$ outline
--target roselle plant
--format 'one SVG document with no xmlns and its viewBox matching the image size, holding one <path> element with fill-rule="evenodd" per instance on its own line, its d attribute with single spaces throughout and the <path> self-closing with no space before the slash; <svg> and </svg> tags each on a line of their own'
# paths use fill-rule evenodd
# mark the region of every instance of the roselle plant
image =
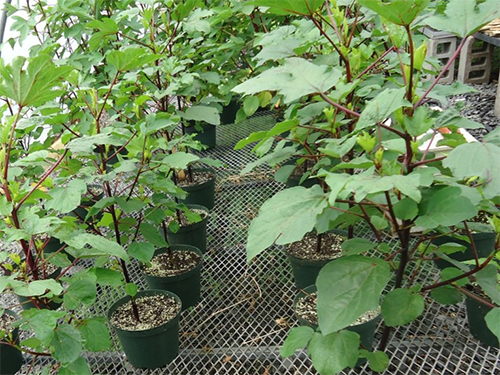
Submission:
<svg viewBox="0 0 500 375">
<path fill-rule="evenodd" d="M 270 14 L 289 14 L 290 24 L 275 28 L 271 33 L 288 33 L 296 46 L 272 58 L 274 66 L 233 89 L 246 96 L 272 90 L 286 106 L 285 119 L 269 131 L 251 134 L 236 147 L 259 141 L 254 148 L 261 159 L 247 166 L 244 173 L 262 162 L 276 165 L 291 157 L 314 160 L 313 174 L 323 181 L 323 186 L 295 187 L 281 191 L 264 203 L 249 229 L 247 253 L 249 261 L 274 243 L 282 245 L 297 241 L 313 229 L 322 232 L 337 226 L 348 226 L 350 238 L 356 225 L 367 225 L 374 233 L 375 243 L 367 238 L 352 238 L 344 243 L 345 256 L 326 265 L 320 273 L 316 284 L 318 291 L 317 306 L 319 330 L 303 327 L 293 328 L 282 349 L 283 356 L 291 356 L 296 349 L 306 348 L 319 374 L 332 374 L 356 365 L 359 358 L 367 358 L 372 371 L 383 371 L 390 361 L 385 352 L 392 327 L 408 324 L 423 314 L 426 296 L 445 304 L 459 302 L 465 280 L 478 276 L 484 296 L 474 296 L 492 308 L 485 319 L 493 334 L 499 335 L 498 276 L 491 262 L 499 258 L 498 199 L 500 195 L 498 169 L 495 162 L 500 156 L 497 130 L 479 142 L 467 143 L 459 129 L 482 126 L 461 117 L 458 108 L 451 106 L 440 112 L 428 104 L 431 99 L 446 105 L 448 95 L 474 90 L 462 84 L 440 85 L 439 81 L 459 53 L 467 38 L 499 14 L 498 1 L 450 0 L 444 10 L 429 0 L 396 1 L 366 0 L 314 0 L 286 1 L 256 0 L 247 2 Z M 434 281 L 421 284 L 420 272 L 425 272 L 425 264 L 461 248 L 453 244 L 432 245 L 436 238 L 462 230 L 462 237 L 476 249 L 468 221 L 480 213 L 486 216 L 497 235 L 495 243 L 483 259 L 475 251 L 468 267 L 449 258 L 454 266 L 436 274 Z M 443 66 L 425 65 L 426 38 L 418 31 L 424 25 L 455 34 L 462 39 L 453 57 Z M 379 350 L 371 353 L 360 346 L 359 335 L 344 329 L 366 312 L 380 308 L 384 322 Z M 444 126 L 447 130 L 438 144 L 449 146 L 451 151 L 443 155 L 423 146 L 427 140 L 436 138 Z M 388 246 L 388 240 L 398 241 L 395 249 Z"/>
</svg>

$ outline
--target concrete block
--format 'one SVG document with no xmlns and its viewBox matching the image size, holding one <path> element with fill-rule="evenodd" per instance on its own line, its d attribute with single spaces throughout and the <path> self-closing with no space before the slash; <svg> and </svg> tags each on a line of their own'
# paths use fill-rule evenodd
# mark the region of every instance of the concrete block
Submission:
<svg viewBox="0 0 500 375">
<path fill-rule="evenodd" d="M 465 43 L 463 49 L 461 50 L 458 74 L 458 79 L 460 82 L 472 84 L 489 83 L 491 72 L 493 46 L 487 42 L 481 41 L 470 36 Z"/>
<path fill-rule="evenodd" d="M 457 39 L 454 35 L 428 28 L 424 28 L 422 31 L 425 35 L 429 37 L 427 52 L 427 57 L 434 57 L 438 58 L 443 66 L 448 63 L 450 59 L 456 51 L 457 43 Z M 439 82 L 442 83 L 450 83 L 454 81 L 455 77 L 455 62 L 453 62 L 448 70 Z M 426 80 L 431 80 L 435 77 L 425 77 Z M 426 68 L 431 69 L 431 65 L 427 65 Z"/>
</svg>

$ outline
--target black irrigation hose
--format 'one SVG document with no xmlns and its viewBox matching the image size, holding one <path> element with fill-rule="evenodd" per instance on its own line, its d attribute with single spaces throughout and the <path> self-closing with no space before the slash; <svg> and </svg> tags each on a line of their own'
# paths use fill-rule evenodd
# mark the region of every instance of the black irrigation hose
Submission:
<svg viewBox="0 0 500 375">
<path fill-rule="evenodd" d="M 4 39 L 4 35 L 7 21 L 7 11 L 5 8 L 6 5 L 10 5 L 12 0 L 5 0 L 4 3 L 4 10 L 2 11 L 2 15 L 0 21 L 0 44 L 2 44 Z M 1 56 L 1 50 L 0 52 L 0 58 Z"/>
</svg>

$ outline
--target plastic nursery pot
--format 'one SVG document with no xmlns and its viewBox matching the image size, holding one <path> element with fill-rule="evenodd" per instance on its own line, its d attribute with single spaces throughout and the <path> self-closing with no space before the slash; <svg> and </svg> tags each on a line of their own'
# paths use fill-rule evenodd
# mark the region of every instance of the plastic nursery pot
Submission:
<svg viewBox="0 0 500 375">
<path fill-rule="evenodd" d="M 327 264 L 337 258 L 330 259 L 314 260 L 300 258 L 286 251 L 286 254 L 292 268 L 292 271 L 297 288 L 302 289 L 315 284 L 319 273 L 322 268 Z M 329 232 L 342 235 L 347 237 L 347 233 L 341 230 L 335 229 Z"/>
<path fill-rule="evenodd" d="M 241 106 L 240 102 L 236 99 L 232 99 L 226 106 L 223 106 L 222 113 L 221 111 L 220 118 L 221 124 L 232 124 L 235 122 L 237 113 Z"/>
<path fill-rule="evenodd" d="M 215 204 L 215 186 L 216 174 L 214 170 L 209 168 L 200 168 L 198 169 L 192 169 L 192 173 L 196 174 L 196 172 L 208 172 L 212 174 L 212 178 L 200 184 L 197 185 L 185 186 L 180 187 L 189 194 L 184 201 L 184 203 L 189 204 L 194 204 L 203 206 L 209 209 L 213 208 Z"/>
<path fill-rule="evenodd" d="M 216 144 L 216 126 L 206 123 L 197 123 L 195 127 L 194 122 L 189 122 L 189 125 L 185 126 L 185 134 L 195 134 L 194 139 L 204 145 L 209 149 L 215 148 Z"/>
<path fill-rule="evenodd" d="M 378 314 L 377 316 L 363 323 L 346 327 L 346 330 L 357 333 L 360 337 L 362 347 L 370 352 L 373 348 L 373 342 L 376 330 L 381 319 L 381 314 Z M 316 285 L 310 285 L 299 292 L 294 299 L 293 304 L 293 309 L 296 317 L 300 325 L 310 327 L 314 330 L 317 330 L 318 325 L 314 324 L 300 316 L 296 311 L 296 306 L 300 299 L 317 291 Z M 366 361 L 366 359 L 360 358 L 355 366 L 362 366 Z"/>
<path fill-rule="evenodd" d="M 473 337 L 474 337 L 481 342 L 492 347 L 500 348 L 500 344 L 498 339 L 490 330 L 487 326 L 485 319 L 486 314 L 491 310 L 491 308 L 476 300 L 470 297 L 466 297 L 466 305 L 468 325 L 469 325 L 469 330 Z"/>
<path fill-rule="evenodd" d="M 138 331 L 128 331 L 112 326 L 117 335 L 127 357 L 130 363 L 136 368 L 151 369 L 159 368 L 168 364 L 178 355 L 179 349 L 179 319 L 181 310 L 179 310 L 175 318 L 158 327 L 146 330 Z M 161 290 L 138 291 L 136 298 L 161 294 L 170 296 L 175 298 L 177 302 L 181 305 L 181 301 L 179 297 L 169 291 Z M 119 307 L 130 301 L 130 297 L 126 296 L 113 304 L 108 312 L 108 318 L 110 321 L 113 314 Z"/>
<path fill-rule="evenodd" d="M 472 237 L 474 241 L 479 258 L 485 258 L 489 256 L 494 249 L 495 239 L 495 233 L 473 233 Z M 465 246 L 466 250 L 463 252 L 457 252 L 449 255 L 450 258 L 459 261 L 465 261 L 474 259 L 474 255 L 471 244 L 465 241 L 448 236 L 445 236 L 434 239 L 432 243 L 438 246 L 450 242 L 456 243 Z M 438 259 L 434 262 L 439 269 L 443 269 L 449 267 L 454 267 L 454 265 L 447 261 L 442 259 Z"/>
<path fill-rule="evenodd" d="M 49 298 L 37 297 L 27 297 L 18 295 L 17 297 L 20 304 L 23 310 L 28 310 L 32 308 L 41 309 L 57 310 L 62 304 L 62 302 L 56 302 Z M 56 278 L 61 273 L 61 269 L 58 269 L 44 279 Z"/>
<path fill-rule="evenodd" d="M 168 231 L 168 244 L 173 245 L 184 244 L 193 246 L 197 248 L 203 253 L 205 253 L 207 248 L 207 237 L 206 233 L 208 220 L 210 211 L 206 207 L 199 205 L 186 205 L 190 209 L 194 209 L 203 210 L 206 214 L 204 218 L 199 222 L 180 227 L 177 233 L 173 233 L 169 228 Z"/>
<path fill-rule="evenodd" d="M 23 364 L 23 356 L 21 351 L 16 348 L 6 344 L 0 343 L 0 374 L 5 375 L 14 375 L 19 371 Z M 19 332 L 17 327 L 12 333 L 12 337 L 16 344 L 20 343 L 19 342 Z M 17 321 L 17 316 L 12 310 L 5 310 L 3 313 L 15 317 Z M 6 337 L 0 341 L 6 341 Z"/>
<path fill-rule="evenodd" d="M 44 251 L 45 254 L 51 254 L 60 250 L 63 245 L 60 241 L 60 240 L 54 237 L 51 237 L 47 243 L 43 251 Z M 73 262 L 75 259 L 74 257 L 63 250 L 62 252 L 67 255 L 69 261 Z"/>
<path fill-rule="evenodd" d="M 149 288 L 169 291 L 177 295 L 182 300 L 182 309 L 183 311 L 188 308 L 196 305 L 200 299 L 200 277 L 203 260 L 203 254 L 198 248 L 187 245 L 174 245 L 170 247 L 173 252 L 190 252 L 195 253 L 200 256 L 200 260 L 196 267 L 183 273 L 178 275 L 161 277 L 147 274 L 144 270 L 145 266 L 143 266 L 143 273 Z M 168 249 L 162 248 L 156 251 L 154 255 L 155 256 L 166 253 Z"/>
</svg>

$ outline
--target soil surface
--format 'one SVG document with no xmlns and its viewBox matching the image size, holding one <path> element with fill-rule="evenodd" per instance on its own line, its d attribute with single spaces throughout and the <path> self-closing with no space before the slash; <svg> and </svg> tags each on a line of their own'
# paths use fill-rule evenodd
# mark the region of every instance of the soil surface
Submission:
<svg viewBox="0 0 500 375">
<path fill-rule="evenodd" d="M 196 253 L 188 251 L 174 251 L 172 253 L 172 259 L 170 259 L 168 253 L 159 254 L 151 259 L 150 266 L 144 265 L 142 269 L 144 273 L 150 276 L 161 277 L 165 277 L 179 275 L 195 268 L 201 262 L 201 257 Z"/>
<path fill-rule="evenodd" d="M 152 329 L 160 326 L 175 318 L 181 307 L 179 303 L 172 297 L 159 294 L 157 295 L 140 297 L 135 299 L 139 311 L 140 323 L 135 319 L 130 301 L 119 307 L 111 316 L 111 323 L 113 326 L 126 331 L 142 331 Z"/>
<path fill-rule="evenodd" d="M 287 252 L 297 258 L 311 260 L 326 260 L 338 258 L 342 255 L 341 245 L 347 238 L 339 234 L 329 233 L 322 234 L 321 245 L 321 252 L 317 251 L 318 234 L 310 233 L 304 237 L 302 241 L 295 242 L 289 245 Z"/>
<path fill-rule="evenodd" d="M 312 324 L 318 325 L 317 304 L 317 292 L 314 292 L 299 299 L 296 305 L 295 311 L 298 316 Z M 349 326 L 353 326 L 368 322 L 373 319 L 380 314 L 380 309 L 367 311 L 363 314 Z"/>
<path fill-rule="evenodd" d="M 5 313 L 0 317 L 0 333 L 1 331 L 10 333 L 13 329 L 12 324 L 16 319 L 15 317 Z"/>
<path fill-rule="evenodd" d="M 46 275 L 46 278 L 50 278 L 49 276 L 55 273 L 55 272 L 60 268 L 50 263 L 45 263 L 45 269 L 44 271 L 42 266 L 38 269 L 38 273 L 39 279 L 44 279 L 44 275 Z M 31 270 L 30 269 L 29 276 L 30 281 L 33 281 L 32 278 Z M 46 254 L 47 257 L 52 255 L 50 254 Z"/>
<path fill-rule="evenodd" d="M 184 212 L 182 211 L 180 212 L 181 220 L 180 226 L 183 227 L 188 226 L 195 223 L 190 223 Z M 208 214 L 205 210 L 199 209 L 190 209 L 191 213 L 192 212 L 198 213 L 201 217 L 203 221 L 208 215 Z M 167 218 L 165 220 L 168 225 L 173 220 L 177 221 L 177 214 L 174 214 L 174 215 Z"/>
<path fill-rule="evenodd" d="M 214 178 L 214 174 L 210 172 L 193 171 L 192 176 L 192 182 L 189 178 L 189 172 L 186 171 L 185 174 L 186 176 L 184 180 L 178 182 L 178 186 L 181 187 L 188 187 L 200 185 Z"/>
</svg>

